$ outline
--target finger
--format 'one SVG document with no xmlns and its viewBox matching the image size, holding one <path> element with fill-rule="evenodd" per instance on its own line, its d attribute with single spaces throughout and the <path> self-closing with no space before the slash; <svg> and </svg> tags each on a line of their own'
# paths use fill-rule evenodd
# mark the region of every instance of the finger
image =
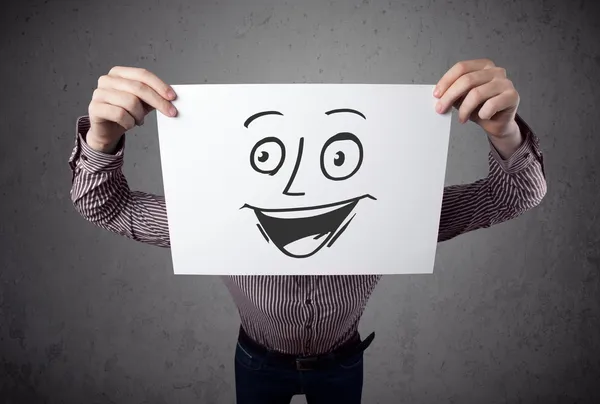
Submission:
<svg viewBox="0 0 600 404">
<path fill-rule="evenodd" d="M 92 99 L 98 102 L 110 104 L 125 109 L 135 120 L 137 125 L 142 125 L 146 112 L 140 100 L 135 96 L 133 94 L 117 90 L 108 90 L 99 88 L 94 91 Z"/>
<path fill-rule="evenodd" d="M 498 68 L 492 68 L 494 69 L 478 70 L 466 74 L 460 77 L 450 86 L 437 103 L 436 108 L 437 112 L 444 113 L 455 104 L 459 99 L 467 94 L 469 90 L 484 84 L 490 81 L 496 77 L 501 77 L 504 69 Z"/>
<path fill-rule="evenodd" d="M 458 112 L 458 120 L 463 123 L 467 121 L 471 115 L 475 110 L 489 99 L 498 95 L 506 89 L 506 84 L 498 80 L 493 80 L 478 87 L 476 87 L 470 90 L 462 102 Z"/>
<path fill-rule="evenodd" d="M 172 87 L 167 84 L 152 72 L 142 68 L 116 66 L 109 71 L 108 75 L 111 76 L 119 77 L 134 81 L 138 81 L 147 85 L 164 98 L 171 101 L 175 99 L 176 95 Z"/>
<path fill-rule="evenodd" d="M 444 74 L 437 84 L 433 95 L 437 97 L 443 96 L 446 91 L 459 77 L 477 70 L 483 70 L 495 67 L 494 63 L 488 59 L 478 59 L 474 60 L 470 60 L 458 62 Z"/>
<path fill-rule="evenodd" d="M 167 116 L 174 117 L 177 112 L 172 103 L 161 96 L 153 89 L 144 83 L 114 76 L 105 75 L 100 77 L 98 81 L 98 88 L 109 89 L 113 89 L 130 93 Z"/>
<path fill-rule="evenodd" d="M 136 123 L 134 118 L 124 109 L 120 107 L 95 101 L 91 101 L 88 108 L 89 115 L 91 120 L 101 119 L 102 120 L 116 123 L 127 131 L 135 127 Z"/>
<path fill-rule="evenodd" d="M 487 120 L 491 119 L 495 115 L 499 112 L 512 108 L 517 108 L 519 103 L 520 99 L 518 92 L 513 88 L 513 89 L 506 90 L 500 94 L 487 100 L 483 105 L 479 111 L 478 115 L 480 119 Z"/>
</svg>

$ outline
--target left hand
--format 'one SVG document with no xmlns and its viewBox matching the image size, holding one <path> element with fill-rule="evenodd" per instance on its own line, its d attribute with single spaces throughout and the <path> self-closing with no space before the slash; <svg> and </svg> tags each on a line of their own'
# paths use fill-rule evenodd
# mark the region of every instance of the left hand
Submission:
<svg viewBox="0 0 600 404">
<path fill-rule="evenodd" d="M 507 78 L 505 68 L 497 67 L 490 59 L 479 59 L 459 62 L 447 71 L 437 84 L 434 96 L 439 99 L 435 110 L 440 113 L 445 113 L 453 106 L 458 109 L 458 115 L 460 123 L 466 123 L 469 119 L 479 125 L 491 138 L 504 139 L 520 135 L 515 118 L 520 99 L 519 95 L 512 82 Z"/>
</svg>

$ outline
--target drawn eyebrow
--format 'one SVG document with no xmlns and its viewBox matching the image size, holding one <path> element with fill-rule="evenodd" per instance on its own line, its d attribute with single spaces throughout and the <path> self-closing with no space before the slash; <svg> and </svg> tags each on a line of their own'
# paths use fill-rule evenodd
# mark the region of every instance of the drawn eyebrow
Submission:
<svg viewBox="0 0 600 404">
<path fill-rule="evenodd" d="M 245 121 L 244 126 L 247 128 L 252 121 L 260 117 L 267 115 L 278 115 L 282 116 L 284 115 L 280 112 L 276 111 L 264 111 L 255 114 L 251 116 Z"/>
<path fill-rule="evenodd" d="M 336 113 L 352 113 L 360 116 L 364 119 L 366 119 L 365 115 L 360 112 L 353 109 L 335 109 L 325 113 L 326 115 L 330 115 Z"/>
</svg>

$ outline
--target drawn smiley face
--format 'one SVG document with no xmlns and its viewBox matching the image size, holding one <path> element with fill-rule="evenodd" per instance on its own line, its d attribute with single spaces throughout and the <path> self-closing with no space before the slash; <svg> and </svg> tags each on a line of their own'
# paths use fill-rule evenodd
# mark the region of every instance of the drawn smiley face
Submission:
<svg viewBox="0 0 600 404">
<path fill-rule="evenodd" d="M 308 258 L 326 246 L 330 248 L 347 228 L 355 215 L 350 216 L 361 199 L 377 199 L 367 193 L 349 199 L 321 204 L 316 206 L 302 206 L 290 208 L 264 208 L 245 204 L 242 208 L 252 209 L 258 220 L 257 228 L 268 243 L 271 241 L 285 255 L 295 258 Z M 349 132 L 341 132 L 332 136 L 323 144 L 320 154 L 320 169 L 323 176 L 330 181 L 344 181 L 354 176 L 360 169 L 363 163 L 364 155 L 363 145 L 357 136 Z M 251 150 L 249 156 L 249 162 L 252 169 L 261 175 L 276 176 L 289 157 L 284 143 L 276 137 L 265 137 L 257 142 Z M 299 140 L 298 150 L 293 170 L 282 193 L 291 197 L 303 197 L 305 192 L 292 192 L 291 188 L 299 169 L 302 159 L 305 140 L 302 136 Z M 244 124 L 246 128 L 257 118 L 268 115 L 284 115 L 277 111 L 263 111 L 249 117 Z M 337 109 L 324 113 L 328 115 L 339 113 L 352 113 L 367 119 L 361 112 L 351 109 Z M 293 202 L 298 206 L 298 200 Z"/>
</svg>

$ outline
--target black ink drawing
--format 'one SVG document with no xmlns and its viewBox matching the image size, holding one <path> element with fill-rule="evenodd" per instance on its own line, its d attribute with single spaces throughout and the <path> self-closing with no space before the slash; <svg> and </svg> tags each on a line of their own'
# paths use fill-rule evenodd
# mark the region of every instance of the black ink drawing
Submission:
<svg viewBox="0 0 600 404">
<path fill-rule="evenodd" d="M 351 199 L 315 206 L 287 208 L 261 208 L 246 204 L 240 209 L 247 208 L 253 210 L 258 220 L 257 228 L 267 242 L 271 241 L 285 255 L 295 258 L 306 258 L 312 256 L 325 246 L 331 247 L 348 227 L 355 215 L 350 216 L 359 201 L 365 199 L 377 200 L 367 193 Z M 328 179 L 334 181 L 343 181 L 355 175 L 362 166 L 364 153 L 363 147 L 358 137 L 349 132 L 342 132 L 330 137 L 323 145 L 320 156 L 320 167 L 323 175 Z M 286 149 L 284 143 L 276 137 L 266 137 L 257 142 L 250 152 L 250 165 L 256 172 L 272 176 L 276 175 L 283 165 L 286 157 Z M 292 192 L 291 188 L 301 163 L 304 146 L 304 138 L 300 138 L 298 152 L 292 173 L 282 193 L 287 196 L 304 196 L 305 192 Z M 284 116 L 280 111 L 265 111 L 254 114 L 245 121 L 244 125 L 247 129 L 251 122 L 260 117 L 271 115 Z M 337 113 L 351 113 L 367 119 L 361 112 L 351 109 L 337 109 L 326 112 L 326 116 Z"/>
</svg>

